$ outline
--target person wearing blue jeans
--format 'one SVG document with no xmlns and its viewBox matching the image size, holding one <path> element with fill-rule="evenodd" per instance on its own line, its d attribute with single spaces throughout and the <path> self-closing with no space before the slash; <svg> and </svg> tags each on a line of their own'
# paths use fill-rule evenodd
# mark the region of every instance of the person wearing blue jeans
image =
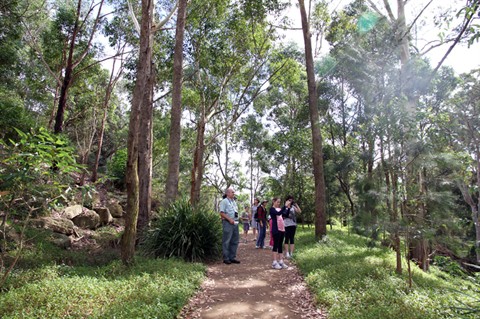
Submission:
<svg viewBox="0 0 480 319">
<path fill-rule="evenodd" d="M 223 233 L 222 240 L 223 262 L 228 265 L 233 263 L 237 264 L 241 262 L 236 259 L 236 256 L 239 242 L 238 213 L 238 208 L 234 196 L 234 192 L 233 188 L 229 187 L 226 191 L 226 196 L 220 203 L 220 213 L 222 220 Z"/>
<path fill-rule="evenodd" d="M 265 248 L 264 239 L 265 241 L 266 231 L 266 227 L 267 223 L 266 214 L 267 216 L 265 205 L 267 201 L 265 200 L 263 201 L 262 201 L 260 206 L 258 206 L 257 211 L 258 227 L 259 231 L 259 235 L 256 244 L 256 248 Z"/>
</svg>

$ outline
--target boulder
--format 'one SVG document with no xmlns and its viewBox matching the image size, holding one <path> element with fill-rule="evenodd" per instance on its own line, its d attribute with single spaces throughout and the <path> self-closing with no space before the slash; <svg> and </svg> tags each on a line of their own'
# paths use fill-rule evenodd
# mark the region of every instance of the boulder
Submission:
<svg viewBox="0 0 480 319">
<path fill-rule="evenodd" d="M 57 233 L 53 233 L 52 236 L 52 243 L 61 248 L 67 249 L 67 248 L 71 247 L 72 243 L 70 237 L 63 234 Z"/>
<path fill-rule="evenodd" d="M 71 220 L 77 216 L 83 213 L 83 209 L 82 205 L 74 205 L 68 207 L 63 210 L 62 215 L 66 218 Z"/>
<path fill-rule="evenodd" d="M 105 225 L 110 224 L 113 222 L 113 218 L 111 214 L 110 215 L 110 210 L 106 207 L 97 207 L 93 209 L 99 216 L 100 218 L 100 225 Z"/>
<path fill-rule="evenodd" d="M 94 230 L 100 225 L 100 217 L 95 211 L 91 210 L 86 210 L 86 211 L 72 219 L 73 223 L 77 226 L 83 228 Z"/>
<path fill-rule="evenodd" d="M 124 227 L 125 226 L 125 222 L 124 218 L 113 218 L 113 224 L 120 227 Z"/>
<path fill-rule="evenodd" d="M 123 217 L 123 209 L 121 205 L 119 203 L 115 202 L 113 203 L 111 203 L 107 206 L 109 210 L 112 217 L 117 218 Z"/>
<path fill-rule="evenodd" d="M 33 226 L 40 228 L 49 229 L 57 233 L 68 235 L 72 235 L 74 232 L 74 223 L 70 220 L 66 218 L 40 217 L 42 218 L 32 220 L 30 221 Z"/>
</svg>

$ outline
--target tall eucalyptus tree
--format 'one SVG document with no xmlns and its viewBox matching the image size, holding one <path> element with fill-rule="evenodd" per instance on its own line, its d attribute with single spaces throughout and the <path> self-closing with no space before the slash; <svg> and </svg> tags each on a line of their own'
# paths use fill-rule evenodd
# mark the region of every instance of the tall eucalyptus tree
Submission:
<svg viewBox="0 0 480 319">
<path fill-rule="evenodd" d="M 142 0 L 142 15 L 140 29 L 140 40 L 139 55 L 135 85 L 133 93 L 129 126 L 129 131 L 127 144 L 128 154 L 126 174 L 127 202 L 125 224 L 125 229 L 121 241 L 121 256 L 124 264 L 132 264 L 134 257 L 135 247 L 137 236 L 137 224 L 139 209 L 139 141 L 140 131 L 145 129 L 140 126 L 142 110 L 142 106 L 147 107 L 149 105 L 142 105 L 145 101 L 145 88 L 148 88 L 151 81 L 152 69 L 152 60 L 153 44 L 152 37 L 154 5 L 152 0 Z"/>
<path fill-rule="evenodd" d="M 170 125 L 170 133 L 168 157 L 168 168 L 166 184 L 166 198 L 167 202 L 171 202 L 175 200 L 178 192 L 179 174 L 180 150 L 181 130 L 182 100 L 183 60 L 183 56 L 184 52 L 183 47 L 184 43 L 185 23 L 187 8 L 187 0 L 179 0 L 176 28 L 175 44 L 174 51 L 174 60 L 172 90 L 172 105 L 170 114 L 171 118 Z"/>
<path fill-rule="evenodd" d="M 315 183 L 315 235 L 318 240 L 326 235 L 326 201 L 325 182 L 323 166 L 323 153 L 322 138 L 320 126 L 320 115 L 318 109 L 317 92 L 311 38 L 310 24 L 308 19 L 304 0 L 299 0 L 300 11 L 305 49 L 305 58 L 308 87 L 308 97 L 310 117 L 310 122 L 312 134 L 312 155 L 313 171 Z"/>
<path fill-rule="evenodd" d="M 196 146 L 194 152 L 193 166 L 191 172 L 191 186 L 190 197 L 192 203 L 197 203 L 200 198 L 200 193 L 204 170 L 205 151 L 213 144 L 218 143 L 218 139 L 230 134 L 234 129 L 234 125 L 249 108 L 253 102 L 266 87 L 266 83 L 273 81 L 283 66 L 267 73 L 267 63 L 271 55 L 272 41 L 275 34 L 263 20 L 252 20 L 242 12 L 242 6 L 234 2 L 222 0 L 211 2 L 207 5 L 198 3 L 192 3 L 192 7 L 196 9 L 197 16 L 191 19 L 187 28 L 189 41 L 191 49 L 190 55 L 191 65 L 188 72 L 192 75 L 193 80 L 187 83 L 189 93 L 187 103 L 195 122 L 197 133 Z"/>
</svg>

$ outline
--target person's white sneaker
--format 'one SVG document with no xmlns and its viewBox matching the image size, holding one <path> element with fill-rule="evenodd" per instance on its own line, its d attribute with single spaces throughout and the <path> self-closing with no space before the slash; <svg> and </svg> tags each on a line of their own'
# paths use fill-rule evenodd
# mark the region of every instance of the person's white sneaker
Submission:
<svg viewBox="0 0 480 319">
<path fill-rule="evenodd" d="M 280 270 L 278 269 L 282 269 L 282 266 L 276 261 L 275 260 L 272 264 L 272 268 L 275 269 Z"/>
<path fill-rule="evenodd" d="M 282 261 L 281 261 L 278 263 L 281 268 L 279 269 L 288 269 L 288 266 Z"/>
<path fill-rule="evenodd" d="M 286 253 L 285 257 L 288 258 L 290 258 L 290 256 L 289 252 L 286 252 Z"/>
</svg>

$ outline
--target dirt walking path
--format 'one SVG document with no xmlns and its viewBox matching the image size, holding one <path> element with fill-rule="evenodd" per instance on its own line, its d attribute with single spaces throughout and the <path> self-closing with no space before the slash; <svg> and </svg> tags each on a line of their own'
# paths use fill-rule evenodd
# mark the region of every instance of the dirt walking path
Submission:
<svg viewBox="0 0 480 319">
<path fill-rule="evenodd" d="M 178 318 L 193 319 L 202 318 L 206 319 L 213 318 L 286 318 L 290 319 L 303 318 L 326 318 L 322 311 L 316 308 L 313 302 L 313 297 L 307 289 L 303 279 L 293 261 L 286 261 L 289 269 L 276 270 L 271 268 L 271 249 L 255 249 L 255 242 L 251 240 L 247 243 L 240 242 L 237 257 L 242 263 L 227 265 L 220 261 L 208 265 L 208 277 L 196 295 L 192 297 L 189 303 L 183 310 Z M 253 238 L 251 233 L 249 238 Z"/>
</svg>

